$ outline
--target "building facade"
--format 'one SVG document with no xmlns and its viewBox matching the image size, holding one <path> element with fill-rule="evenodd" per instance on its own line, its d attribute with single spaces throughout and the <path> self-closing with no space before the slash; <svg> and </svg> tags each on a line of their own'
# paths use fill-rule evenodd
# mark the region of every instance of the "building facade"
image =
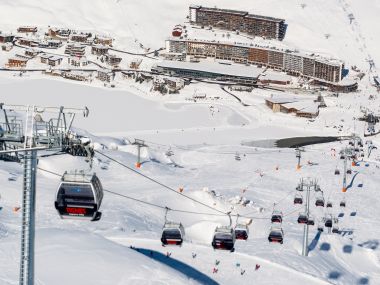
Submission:
<svg viewBox="0 0 380 285">
<path fill-rule="evenodd" d="M 77 44 L 67 44 L 66 48 L 64 53 L 71 56 L 81 57 L 85 55 L 85 51 L 86 47 L 85 45 Z"/>
<path fill-rule="evenodd" d="M 320 57 L 316 55 L 309 55 L 287 50 L 277 50 L 266 47 L 255 46 L 251 45 L 239 45 L 231 43 L 213 42 L 194 40 L 169 39 L 166 43 L 166 51 L 170 52 L 185 53 L 191 56 L 209 57 L 226 60 L 229 60 L 241 63 L 247 63 L 260 65 L 283 71 L 291 75 L 301 76 L 312 79 L 328 83 L 339 83 L 343 77 L 344 63 L 335 59 L 328 59 Z"/>
<path fill-rule="evenodd" d="M 286 30 L 286 25 L 284 19 L 275 18 L 251 14 L 245 11 L 240 11 L 225 9 L 203 7 L 199 5 L 193 5 L 189 7 L 189 15 L 190 23 L 193 24 L 205 27 L 210 26 L 232 31 L 237 31 L 249 34 L 255 36 L 259 36 L 270 39 L 284 40 Z"/>
</svg>

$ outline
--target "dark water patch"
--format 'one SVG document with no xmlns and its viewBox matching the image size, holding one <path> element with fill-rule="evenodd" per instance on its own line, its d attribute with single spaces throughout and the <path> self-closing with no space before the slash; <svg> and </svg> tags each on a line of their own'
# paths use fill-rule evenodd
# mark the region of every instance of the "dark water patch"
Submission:
<svg viewBox="0 0 380 285">
<path fill-rule="evenodd" d="M 311 136 L 307 137 L 295 137 L 279 139 L 271 139 L 251 141 L 242 141 L 241 144 L 245 146 L 257 147 L 266 148 L 276 148 L 274 147 L 283 148 L 293 148 L 317 144 L 328 143 L 342 140 L 346 139 L 345 137 L 329 136 Z"/>
<path fill-rule="evenodd" d="M 280 148 L 293 148 L 317 144 L 328 143 L 338 141 L 340 140 L 340 137 L 331 136 L 323 137 L 316 136 L 313 136 L 309 137 L 296 137 L 290 138 L 280 139 L 276 141 L 275 145 Z"/>
</svg>

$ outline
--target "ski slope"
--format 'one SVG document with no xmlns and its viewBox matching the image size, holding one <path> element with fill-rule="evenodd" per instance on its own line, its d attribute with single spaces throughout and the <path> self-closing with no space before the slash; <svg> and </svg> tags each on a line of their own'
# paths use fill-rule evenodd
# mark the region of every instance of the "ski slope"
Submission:
<svg viewBox="0 0 380 285">
<path fill-rule="evenodd" d="M 302 168 L 296 172 L 295 150 L 273 148 L 273 140 L 295 136 L 363 134 L 364 124 L 352 118 L 361 115 L 361 106 L 380 113 L 379 99 L 366 77 L 360 83 L 360 92 L 333 97 L 328 93 L 324 94 L 327 106 L 314 121 L 270 111 L 263 101 L 274 92 L 262 90 L 235 93 L 249 106 L 245 107 L 216 86 L 200 83 L 188 86 L 179 94 L 162 96 L 150 91 L 148 86 L 119 80 L 115 89 L 105 88 L 96 83 L 80 84 L 57 79 L 48 79 L 39 74 L 28 74 L 20 78 L 11 73 L 0 73 L 1 101 L 12 104 L 62 105 L 70 107 L 89 107 L 90 118 L 76 117 L 75 130 L 91 137 L 97 150 L 131 167 L 136 163 L 137 149 L 129 143 L 135 138 L 145 139 L 149 147 L 142 150 L 143 164 L 139 171 L 175 189 L 184 188 L 183 193 L 221 211 L 247 215 L 253 219 L 248 242 L 237 241 L 235 253 L 214 251 L 210 245 L 215 226 L 228 224 L 228 216 L 214 216 L 215 212 L 139 176 L 97 153 L 93 169 L 99 176 L 105 189 L 158 205 L 204 214 L 188 214 L 169 211 L 169 219 L 183 222 L 186 232 L 185 244 L 180 248 L 161 247 L 160 239 L 165 211 L 106 192 L 101 209 L 103 216 L 99 222 L 61 220 L 54 208 L 54 198 L 60 177 L 39 170 L 37 184 L 36 247 L 36 284 L 291 284 L 380 284 L 380 220 L 378 186 L 380 182 L 380 153 L 377 149 L 358 166 L 354 168 L 348 182 L 351 186 L 343 197 L 342 190 L 342 176 L 333 175 L 337 167 L 343 172 L 343 162 L 332 154 L 331 148 L 340 150 L 347 142 L 308 146 L 302 154 Z M 0 5 L 0 31 L 14 30 L 19 25 L 55 26 L 92 31 L 110 35 L 116 39 L 115 47 L 142 53 L 141 44 L 152 49 L 162 47 L 175 24 L 184 23 L 190 1 L 93 0 L 59 1 L 3 0 Z M 207 0 L 196 4 L 245 10 L 254 13 L 284 18 L 289 25 L 284 44 L 344 59 L 347 67 L 354 65 L 368 72 L 368 56 L 380 65 L 379 47 L 380 39 L 374 24 L 380 11 L 380 0 L 368 1 L 364 4 L 350 0 L 322 0 L 311 2 L 290 0 L 286 1 L 264 0 L 230 2 Z M 21 204 L 22 166 L 0 160 L 0 285 L 18 284 L 21 211 L 14 211 Z M 315 195 L 311 197 L 311 212 L 318 220 L 330 211 L 339 218 L 340 234 L 318 233 L 316 226 L 310 228 L 309 242 L 310 254 L 307 258 L 301 256 L 303 226 L 297 224 L 297 215 L 304 208 L 293 205 L 295 189 L 301 177 L 317 178 L 326 198 L 334 204 L 331 210 L 314 207 Z M 66 170 L 88 169 L 88 165 L 80 158 L 63 155 L 39 159 L 39 167 L 62 175 Z M 286 214 L 283 225 L 285 236 L 283 245 L 267 243 L 273 203 Z M 194 103 L 188 99 L 196 92 L 206 92 L 207 99 Z M 251 142 L 254 146 L 258 140 L 261 147 L 242 146 L 242 142 Z M 355 14 L 355 25 L 349 25 L 349 13 Z M 337 206 L 344 197 L 348 204 L 345 209 Z M 170 157 L 164 155 L 169 148 L 175 153 Z M 380 139 L 374 136 L 373 141 L 379 148 Z M 234 160 L 235 153 L 240 153 L 241 161 Z M 4 53 L 0 51 L 0 62 L 5 60 Z M 17 177 L 16 181 L 7 180 L 10 176 Z M 374 93 L 375 100 L 367 100 Z M 315 96 L 307 93 L 298 96 Z"/>
</svg>

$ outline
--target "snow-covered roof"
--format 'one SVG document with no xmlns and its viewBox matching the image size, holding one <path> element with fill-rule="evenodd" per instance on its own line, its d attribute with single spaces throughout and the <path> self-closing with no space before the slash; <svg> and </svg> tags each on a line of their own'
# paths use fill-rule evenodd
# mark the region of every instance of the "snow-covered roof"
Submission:
<svg viewBox="0 0 380 285">
<path fill-rule="evenodd" d="M 207 61 L 196 63 L 192 62 L 168 61 L 164 61 L 157 64 L 157 67 L 176 69 L 192 70 L 210 73 L 217 74 L 227 75 L 239 77 L 256 78 L 259 76 L 263 69 L 252 66 L 248 66 L 235 64 L 226 65 L 228 64 L 221 64 L 217 62 Z"/>
<path fill-rule="evenodd" d="M 52 57 L 52 55 L 45 54 L 41 54 L 40 57 L 46 59 L 48 59 Z"/>
<path fill-rule="evenodd" d="M 108 51 L 109 47 L 109 46 L 102 45 L 96 44 L 95 44 L 91 47 L 99 49 L 107 49 Z"/>
<path fill-rule="evenodd" d="M 315 114 L 318 113 L 319 107 L 319 103 L 317 103 L 313 101 L 309 100 L 311 101 L 300 101 L 283 104 L 284 107 L 288 109 L 295 109 L 302 112 Z"/>
<path fill-rule="evenodd" d="M 266 99 L 266 101 L 268 101 L 274 104 L 284 104 L 288 103 L 297 102 L 298 100 L 298 99 L 294 97 L 280 96 L 273 96 L 271 97 Z"/>
<path fill-rule="evenodd" d="M 285 73 L 280 72 L 276 72 L 268 70 L 265 73 L 260 76 L 260 79 L 263 80 L 269 80 L 286 81 L 291 81 L 292 79 L 293 78 L 289 75 Z"/>
<path fill-rule="evenodd" d="M 58 56 L 52 56 L 48 59 L 54 61 L 62 60 L 62 57 Z"/>
<path fill-rule="evenodd" d="M 0 36 L 3 37 L 7 37 L 14 36 L 10 33 L 4 33 L 0 31 Z"/>
</svg>

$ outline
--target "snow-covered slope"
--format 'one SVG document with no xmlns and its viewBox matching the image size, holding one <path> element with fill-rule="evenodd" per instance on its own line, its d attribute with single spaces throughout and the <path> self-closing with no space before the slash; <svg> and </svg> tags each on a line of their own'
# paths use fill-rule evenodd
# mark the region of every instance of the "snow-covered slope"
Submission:
<svg viewBox="0 0 380 285">
<path fill-rule="evenodd" d="M 347 135 L 355 131 L 361 133 L 365 125 L 352 118 L 360 115 L 361 105 L 380 112 L 379 98 L 369 102 L 368 96 L 374 92 L 365 81 L 360 83 L 361 92 L 335 97 L 325 96 L 327 108 L 321 110 L 319 117 L 311 121 L 280 113 L 274 114 L 263 103 L 273 92 L 262 90 L 236 94 L 250 106 L 244 107 L 218 87 L 201 83 L 186 87 L 181 94 L 160 97 L 146 86 L 130 83 L 114 90 L 47 79 L 35 74 L 26 74 L 20 79 L 8 74 L 0 76 L 1 102 L 18 104 L 59 105 L 78 107 L 89 106 L 90 118 L 76 118 L 75 127 L 93 138 L 98 150 L 132 167 L 136 161 L 136 148 L 127 143 L 135 138 L 145 139 L 149 148 L 142 151 L 144 163 L 140 171 L 176 189 L 183 188 L 184 193 L 224 212 L 231 211 L 253 217 L 248 242 L 236 242 L 236 253 L 213 251 L 210 244 L 215 226 L 228 223 L 227 216 L 214 216 L 215 212 L 138 176 L 97 154 L 93 167 L 101 179 L 105 189 L 170 208 L 205 213 L 204 215 L 169 212 L 169 219 L 183 222 L 187 235 L 182 248 L 163 248 L 159 241 L 165 213 L 163 209 L 142 204 L 106 192 L 102 207 L 103 216 L 99 222 L 60 220 L 54 208 L 54 196 L 60 177 L 42 172 L 38 172 L 36 252 L 36 284 L 268 284 L 380 284 L 380 224 L 376 217 L 380 215 L 378 207 L 379 164 L 380 154 L 378 150 L 358 166 L 353 168 L 349 181 L 352 185 L 344 197 L 341 190 L 342 177 L 333 174 L 336 167 L 342 168 L 342 163 L 330 150 L 345 147 L 344 142 L 308 147 L 303 154 L 301 171 L 295 171 L 296 160 L 294 150 L 273 148 L 273 139 L 307 135 Z M 191 1 L 147 0 L 78 0 L 57 1 L 3 0 L 0 4 L 0 31 L 14 30 L 18 25 L 59 26 L 108 34 L 116 39 L 115 46 L 131 51 L 141 51 L 139 43 L 152 48 L 162 47 L 173 26 L 184 22 Z M 380 34 L 376 32 L 375 25 L 380 9 L 380 0 L 361 2 L 349 0 L 325 0 L 300 2 L 296 0 L 215 1 L 209 0 L 197 4 L 245 10 L 254 13 L 285 18 L 289 25 L 284 44 L 298 48 L 335 56 L 366 71 L 369 56 L 379 63 Z M 0 161 L 0 253 L 0 285 L 17 284 L 18 277 L 21 211 L 13 211 L 21 204 L 22 169 L 20 165 Z M 315 226 L 310 229 L 310 254 L 308 258 L 301 257 L 303 227 L 297 224 L 297 215 L 304 209 L 293 205 L 294 190 L 301 177 L 318 178 L 327 199 L 335 206 L 330 210 L 311 207 L 313 215 L 319 219 L 330 213 L 340 217 L 340 234 L 318 233 Z M 75 169 L 88 169 L 83 159 L 65 155 L 39 159 L 39 167 L 58 173 Z M 286 214 L 283 225 L 285 236 L 284 245 L 269 244 L 267 239 L 273 203 Z M 193 103 L 187 100 L 197 91 L 207 94 L 207 100 Z M 349 25 L 349 13 L 355 14 L 355 25 Z M 337 207 L 343 197 L 347 202 L 347 208 Z M 175 156 L 167 157 L 165 153 L 170 148 Z M 236 152 L 240 153 L 241 161 L 233 159 Z M 17 181 L 9 181 L 8 176 L 17 177 Z M 379 146 L 379 137 L 372 140 Z M 306 97 L 311 94 L 297 94 Z M 106 163 L 107 170 L 101 168 Z"/>
</svg>

